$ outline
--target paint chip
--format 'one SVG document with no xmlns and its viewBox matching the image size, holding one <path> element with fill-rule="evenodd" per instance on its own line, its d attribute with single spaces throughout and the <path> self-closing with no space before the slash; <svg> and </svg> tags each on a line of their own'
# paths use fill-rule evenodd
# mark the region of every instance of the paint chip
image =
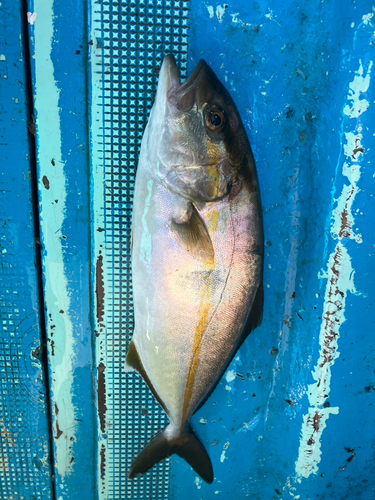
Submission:
<svg viewBox="0 0 375 500">
<path fill-rule="evenodd" d="M 27 18 L 28 22 L 30 25 L 34 25 L 37 15 L 37 13 L 33 12 L 35 13 L 27 12 Z"/>
</svg>

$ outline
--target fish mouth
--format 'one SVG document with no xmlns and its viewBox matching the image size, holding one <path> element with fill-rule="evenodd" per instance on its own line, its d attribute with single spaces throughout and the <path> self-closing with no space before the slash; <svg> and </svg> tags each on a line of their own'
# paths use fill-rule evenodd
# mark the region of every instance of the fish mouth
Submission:
<svg viewBox="0 0 375 500">
<path fill-rule="evenodd" d="M 164 58 L 160 73 L 158 87 L 158 94 L 160 89 L 163 90 L 164 97 L 168 104 L 175 107 L 181 111 L 186 111 L 192 108 L 194 104 L 199 77 L 203 69 L 207 67 L 207 63 L 203 60 L 199 60 L 195 68 L 188 78 L 181 85 L 180 80 L 180 74 L 176 64 L 175 57 L 171 54 L 169 54 Z"/>
</svg>

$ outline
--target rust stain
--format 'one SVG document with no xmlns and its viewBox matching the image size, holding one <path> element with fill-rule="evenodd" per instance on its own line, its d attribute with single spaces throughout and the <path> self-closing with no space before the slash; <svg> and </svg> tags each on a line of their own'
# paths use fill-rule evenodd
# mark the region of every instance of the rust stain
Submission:
<svg viewBox="0 0 375 500">
<path fill-rule="evenodd" d="M 106 403 L 106 399 L 105 376 L 105 366 L 102 361 L 98 366 L 97 370 L 98 370 L 97 392 L 98 396 L 98 411 L 100 424 L 101 432 L 105 433 L 105 414 L 107 410 Z"/>
<path fill-rule="evenodd" d="M 57 418 L 59 411 L 58 407 L 56 402 L 55 401 L 54 405 L 56 420 L 56 434 L 55 439 L 59 439 L 60 437 L 63 433 L 60 429 L 59 426 Z"/>
<path fill-rule="evenodd" d="M 56 434 L 55 439 L 59 439 L 60 437 L 63 433 L 64 432 L 60 430 L 59 425 L 57 419 L 56 420 Z"/>
<path fill-rule="evenodd" d="M 43 184 L 46 189 L 49 190 L 50 188 L 50 184 L 48 178 L 44 175 L 42 179 Z"/>
<path fill-rule="evenodd" d="M 14 440 L 11 432 L 9 431 L 8 430 L 3 421 L 0 421 L 1 429 L 1 437 L 6 441 L 9 446 L 13 447 L 14 445 Z"/>
<path fill-rule="evenodd" d="M 106 461 L 105 452 L 105 448 L 104 444 L 102 444 L 100 454 L 100 476 L 103 481 L 105 477 Z"/>
<path fill-rule="evenodd" d="M 9 472 L 9 465 L 8 458 L 6 457 L 2 458 L 0 458 L 0 471 L 7 472 Z"/>
<path fill-rule="evenodd" d="M 361 147 L 356 147 L 353 151 L 353 152 L 352 156 L 351 156 L 353 160 L 356 160 L 355 156 L 357 153 L 361 153 L 364 154 L 364 149 Z M 358 142 L 358 140 L 355 141 Z"/>
<path fill-rule="evenodd" d="M 96 293 L 97 309 L 96 313 L 98 322 L 101 323 L 103 319 L 104 313 L 104 290 L 103 267 L 103 256 L 100 254 L 97 259 L 96 266 Z"/>
</svg>

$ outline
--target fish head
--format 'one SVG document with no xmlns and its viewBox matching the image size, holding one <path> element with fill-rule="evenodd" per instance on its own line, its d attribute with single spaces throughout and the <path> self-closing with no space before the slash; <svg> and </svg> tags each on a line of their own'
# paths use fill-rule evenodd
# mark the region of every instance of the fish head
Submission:
<svg viewBox="0 0 375 500">
<path fill-rule="evenodd" d="M 161 68 L 155 102 L 149 120 L 147 134 L 147 147 L 148 163 L 154 174 L 169 190 L 194 202 L 210 202 L 224 198 L 238 181 L 239 172 L 252 156 L 250 146 L 239 114 L 231 96 L 205 61 L 201 60 L 187 80 L 181 85 L 178 71 L 173 55 L 167 55 Z"/>
</svg>

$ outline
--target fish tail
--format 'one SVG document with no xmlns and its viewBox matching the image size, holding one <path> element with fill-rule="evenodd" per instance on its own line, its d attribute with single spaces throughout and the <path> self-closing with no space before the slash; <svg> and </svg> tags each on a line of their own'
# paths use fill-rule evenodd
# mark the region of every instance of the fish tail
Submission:
<svg viewBox="0 0 375 500">
<path fill-rule="evenodd" d="M 190 426 L 177 436 L 171 437 L 169 425 L 165 430 L 152 439 L 135 459 L 130 468 L 128 475 L 129 479 L 134 479 L 137 475 L 146 473 L 155 465 L 172 454 L 176 454 L 185 460 L 203 480 L 209 484 L 213 483 L 213 470 L 211 461 L 207 452 L 202 444 L 198 439 Z"/>
</svg>

